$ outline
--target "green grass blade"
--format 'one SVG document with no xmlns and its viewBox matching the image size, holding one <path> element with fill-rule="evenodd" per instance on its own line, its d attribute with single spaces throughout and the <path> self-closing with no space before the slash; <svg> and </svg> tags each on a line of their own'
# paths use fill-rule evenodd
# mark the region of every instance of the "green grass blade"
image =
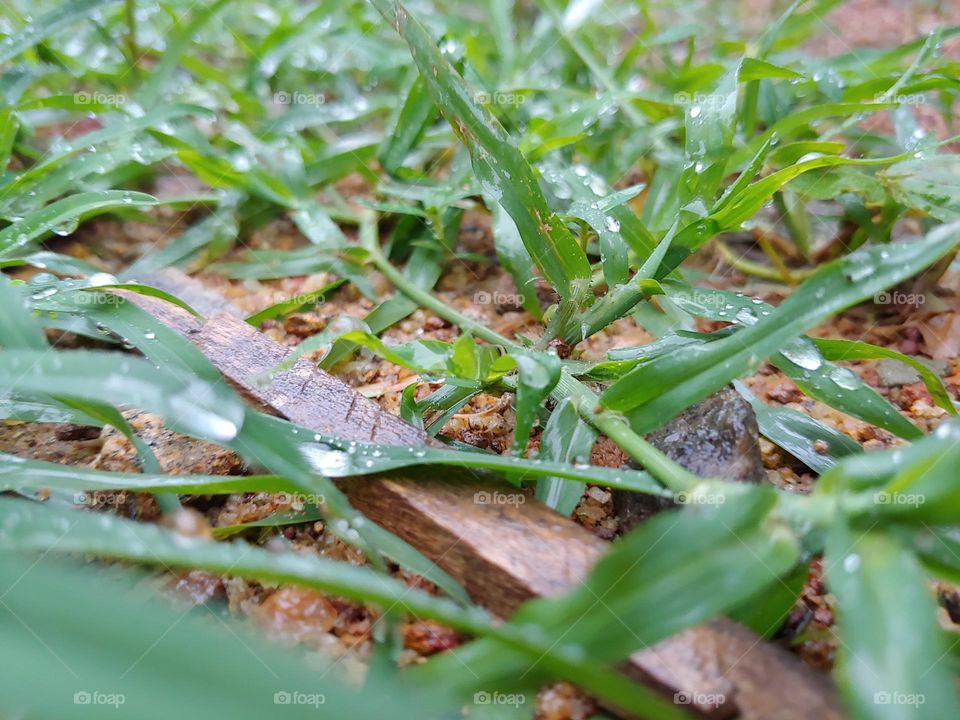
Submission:
<svg viewBox="0 0 960 720">
<path fill-rule="evenodd" d="M 11 282 L 6 276 L 0 276 L 0 303 L 5 309 L 0 320 L 0 346 L 9 349 L 19 349 L 41 351 L 47 349 L 48 344 L 41 325 L 35 318 L 31 317 L 20 293 L 12 287 Z"/>
<path fill-rule="evenodd" d="M 196 8 L 188 22 L 178 28 L 168 41 L 160 61 L 136 95 L 136 99 L 145 108 L 153 108 L 161 99 L 162 92 L 176 69 L 182 56 L 195 40 L 196 34 L 228 4 L 230 0 L 218 0 L 210 4 L 203 4 Z"/>
<path fill-rule="evenodd" d="M 824 562 L 828 587 L 838 600 L 840 642 L 838 675 L 840 686 L 856 718 L 954 717 L 960 714 L 960 705 L 935 618 L 934 604 L 926 586 L 927 582 L 915 555 L 888 534 L 875 530 L 862 532 L 838 522 L 829 538 Z"/>
<path fill-rule="evenodd" d="M 474 168 L 486 194 L 494 198 L 512 217 L 528 252 L 538 267 L 563 297 L 570 296 L 572 280 L 590 278 L 589 262 L 574 237 L 548 206 L 533 171 L 511 140 L 505 129 L 486 107 L 476 101 L 476 96 L 446 58 L 441 53 L 424 28 L 401 3 L 387 0 L 370 0 L 380 13 L 389 21 L 408 44 L 412 55 L 439 108 L 471 154 Z"/>
<path fill-rule="evenodd" d="M 826 265 L 798 288 L 770 315 L 726 338 L 711 343 L 700 352 L 680 358 L 665 358 L 636 369 L 608 389 L 601 397 L 602 404 L 613 411 L 637 411 L 631 416 L 638 428 L 649 428 L 665 422 L 686 407 L 745 373 L 789 342 L 835 313 L 911 277 L 955 249 L 960 240 L 960 223 L 937 228 L 919 242 L 867 249 Z"/>
<path fill-rule="evenodd" d="M 0 613 L 0 631 L 5 639 L 0 649 L 0 660 L 5 668 L 3 711 L 14 716 L 99 720 L 106 717 L 160 720 L 178 715 L 188 718 L 229 717 L 235 720 L 252 720 L 278 714 L 278 707 L 289 720 L 307 720 L 327 713 L 335 717 L 375 717 L 387 713 L 399 720 L 421 720 L 429 714 L 439 717 L 459 703 L 452 698 L 441 699 L 438 692 L 427 698 L 413 688 L 403 689 L 397 678 L 381 669 L 371 672 L 363 689 L 352 689 L 335 675 L 324 675 L 304 661 L 304 653 L 268 644 L 241 624 L 202 609 L 189 613 L 166 602 L 144 598 L 143 585 L 149 582 L 144 574 L 29 557 L 7 556 L 0 565 L 0 582 L 6 591 Z M 211 687 L 231 688 L 231 693 L 211 693 Z"/>
<path fill-rule="evenodd" d="M 113 190 L 109 191 L 82 193 L 66 197 L 30 214 L 21 220 L 0 231 L 0 256 L 7 255 L 26 246 L 31 242 L 44 236 L 63 224 L 88 215 L 121 208 L 143 207 L 156 204 L 157 200 L 152 196 L 142 193 L 127 191 Z"/>
<path fill-rule="evenodd" d="M 117 4 L 120 0 L 72 0 L 61 4 L 57 8 L 29 23 L 24 27 L 0 41 L 0 64 L 5 64 L 18 55 L 59 32 L 76 21 L 88 18 L 90 14 L 110 5 Z"/>
<path fill-rule="evenodd" d="M 899 361 L 914 369 L 920 376 L 932 398 L 937 405 L 953 415 L 958 415 L 957 410 L 940 376 L 926 365 L 914 358 L 888 348 L 876 346 L 866 342 L 835 339 L 815 338 L 814 341 L 821 352 L 828 360 L 871 360 L 885 358 Z"/>
<path fill-rule="evenodd" d="M 841 458 L 862 452 L 860 445 L 847 436 L 803 413 L 788 407 L 778 407 L 765 404 L 754 395 L 741 383 L 734 382 L 736 389 L 751 405 L 756 415 L 760 431 L 762 435 L 798 459 L 817 473 L 823 473 L 834 467 Z M 826 451 L 820 451 L 817 446 L 821 443 L 826 447 Z"/>
<path fill-rule="evenodd" d="M 77 553 L 171 567 L 202 568 L 231 575 L 303 585 L 351 599 L 375 602 L 423 617 L 432 617 L 467 631 L 481 631 L 487 627 L 486 612 L 462 608 L 448 599 L 435 597 L 365 568 L 301 553 L 278 554 L 241 543 L 224 543 L 184 537 L 161 527 L 134 522 L 107 515 L 44 506 L 40 504 L 4 498 L 0 500 L 0 516 L 4 520 L 0 535 L 0 548 L 9 551 L 50 551 L 58 553 Z"/>
<path fill-rule="evenodd" d="M 242 476 L 178 475 L 143 473 L 124 473 L 93 470 L 83 467 L 67 467 L 57 463 L 26 459 L 0 452 L 0 487 L 3 491 L 28 489 L 37 490 L 48 488 L 79 492 L 88 491 L 129 490 L 139 492 L 173 492 L 177 493 L 207 495 L 253 492 L 293 493 L 299 490 L 296 486 L 276 476 Z"/>
<path fill-rule="evenodd" d="M 567 398 L 558 404 L 545 426 L 540 443 L 540 456 L 546 460 L 571 463 L 583 465 L 589 460 L 591 450 L 599 434 L 595 430 L 580 419 L 572 400 Z M 556 476 L 551 476 L 537 480 L 536 497 L 563 515 L 568 515 L 573 511 L 584 492 L 583 484 Z"/>
</svg>

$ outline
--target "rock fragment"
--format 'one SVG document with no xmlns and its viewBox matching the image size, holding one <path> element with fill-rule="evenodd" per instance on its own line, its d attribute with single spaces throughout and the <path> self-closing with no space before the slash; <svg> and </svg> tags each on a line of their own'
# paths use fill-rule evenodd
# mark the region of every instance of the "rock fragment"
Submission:
<svg viewBox="0 0 960 720">
<path fill-rule="evenodd" d="M 646 440 L 689 471 L 703 478 L 718 478 L 735 481 L 757 483 L 766 479 L 760 449 L 759 432 L 755 415 L 749 404 L 732 388 L 728 387 L 688 408 L 662 428 L 647 435 Z M 621 533 L 627 532 L 656 512 L 673 505 L 672 501 L 623 490 L 614 490 L 614 506 Z"/>
</svg>

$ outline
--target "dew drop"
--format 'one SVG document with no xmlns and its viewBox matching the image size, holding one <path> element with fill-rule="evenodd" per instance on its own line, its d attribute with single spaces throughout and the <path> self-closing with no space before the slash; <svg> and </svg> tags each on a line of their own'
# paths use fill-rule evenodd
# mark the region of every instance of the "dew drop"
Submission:
<svg viewBox="0 0 960 720">
<path fill-rule="evenodd" d="M 95 273 L 88 278 L 88 283 L 90 287 L 98 287 L 116 284 L 118 279 L 113 275 L 108 273 L 104 273 Z"/>
</svg>

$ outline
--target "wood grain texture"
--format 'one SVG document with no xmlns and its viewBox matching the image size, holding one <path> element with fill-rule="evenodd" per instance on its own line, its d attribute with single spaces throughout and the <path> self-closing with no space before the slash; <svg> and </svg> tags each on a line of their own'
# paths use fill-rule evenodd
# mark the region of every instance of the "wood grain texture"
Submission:
<svg viewBox="0 0 960 720">
<path fill-rule="evenodd" d="M 581 581 L 608 545 L 581 527 L 531 498 L 521 499 L 516 489 L 462 469 L 431 467 L 339 482 L 353 504 L 372 520 L 405 539 L 459 581 L 476 602 L 505 617 L 527 598 L 560 595 Z M 208 319 L 200 321 L 179 308 L 153 298 L 124 295 L 195 343 L 233 386 L 257 407 L 320 432 L 349 439 L 407 446 L 436 442 L 302 358 L 265 387 L 253 386 L 250 378 L 280 363 L 289 351 L 241 320 L 240 313 L 216 293 L 179 272 L 167 270 L 141 280 L 183 298 Z M 765 642 L 746 629 L 726 619 L 718 619 L 690 629 L 631 656 L 626 672 L 672 697 L 679 691 L 694 696 L 691 708 L 713 718 L 739 717 L 745 720 L 805 720 L 810 717 L 838 720 L 842 717 L 830 680 L 802 665 L 795 655 Z M 507 493 L 516 496 L 516 503 L 485 503 L 482 493 Z M 712 704 L 705 696 L 720 694 L 725 701 Z"/>
</svg>

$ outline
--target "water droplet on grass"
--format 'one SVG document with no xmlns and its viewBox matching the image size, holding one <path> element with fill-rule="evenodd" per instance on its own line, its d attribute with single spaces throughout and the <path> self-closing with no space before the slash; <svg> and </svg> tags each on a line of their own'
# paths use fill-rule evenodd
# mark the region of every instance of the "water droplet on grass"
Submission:
<svg viewBox="0 0 960 720">
<path fill-rule="evenodd" d="M 114 275 L 107 273 L 95 273 L 88 277 L 88 283 L 90 287 L 99 287 L 116 284 L 118 279 Z"/>
<path fill-rule="evenodd" d="M 808 370 L 816 370 L 820 368 L 822 364 L 822 359 L 815 349 L 803 346 L 793 349 L 786 349 L 781 351 L 782 355 L 799 367 Z"/>
<path fill-rule="evenodd" d="M 74 217 L 52 228 L 53 233 L 59 236 L 67 236 L 73 233 L 78 228 L 79 218 Z"/>
</svg>

